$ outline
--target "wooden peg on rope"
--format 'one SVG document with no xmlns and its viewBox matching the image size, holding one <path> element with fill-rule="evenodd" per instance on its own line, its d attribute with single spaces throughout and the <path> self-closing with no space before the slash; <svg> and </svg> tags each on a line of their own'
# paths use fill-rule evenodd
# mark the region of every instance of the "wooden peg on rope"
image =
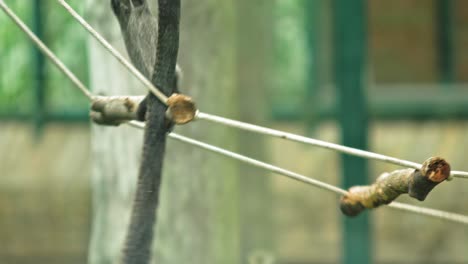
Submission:
<svg viewBox="0 0 468 264">
<path fill-rule="evenodd" d="M 420 201 L 424 201 L 426 197 L 434 187 L 448 178 L 450 174 L 450 165 L 443 159 L 439 157 L 433 157 L 428 159 L 422 164 L 421 169 L 403 169 L 383 174 L 378 178 L 374 184 L 367 186 L 355 186 L 350 188 L 347 194 L 342 196 L 340 200 L 340 208 L 343 213 L 348 216 L 356 216 L 366 209 L 370 209 L 378 207 L 382 205 L 388 204 L 395 200 L 399 195 L 407 193 L 412 197 Z"/>
<path fill-rule="evenodd" d="M 95 96 L 92 100 L 90 116 L 93 121 L 98 124 L 103 125 L 117 126 L 123 123 L 133 120 L 138 120 L 138 112 L 139 104 L 144 100 L 144 96 Z M 195 104 L 191 97 L 181 94 L 177 94 L 175 93 L 168 98 L 167 102 L 168 108 L 166 114 L 166 118 L 176 124 L 180 125 L 188 123 L 194 119 L 196 115 L 197 109 Z"/>
</svg>

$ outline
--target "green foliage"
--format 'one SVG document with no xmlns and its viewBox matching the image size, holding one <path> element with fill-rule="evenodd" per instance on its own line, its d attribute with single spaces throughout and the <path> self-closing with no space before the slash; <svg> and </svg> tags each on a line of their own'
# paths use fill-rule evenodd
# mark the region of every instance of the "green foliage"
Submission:
<svg viewBox="0 0 468 264">
<path fill-rule="evenodd" d="M 304 28 L 304 22 L 303 1 L 276 0 L 275 14 L 275 29 L 273 74 L 271 81 L 270 103 L 296 112 L 304 105 L 303 97 L 306 84 L 307 50 Z M 29 40 L 9 19 L 5 14 L 0 13 L 0 24 L 4 25 L 0 29 L 0 113 L 10 113 L 15 112 L 30 113 L 34 110 L 35 101 L 34 84 L 35 80 L 34 69 L 33 46 Z M 87 34 L 77 22 L 54 1 L 44 1 L 43 12 L 43 22 L 44 34 L 42 39 L 49 47 L 80 80 L 87 85 L 88 79 L 88 62 L 86 46 Z M 87 101 L 66 77 L 52 64 L 47 60 L 45 70 L 46 107 L 48 112 L 75 112 L 86 111 Z M 27 1 L 9 1 L 11 7 L 31 28 L 34 14 L 31 3 Z M 68 1 L 82 15 L 85 6 L 84 1 L 76 0 Z"/>
<path fill-rule="evenodd" d="M 32 100 L 32 92 L 30 87 L 32 87 L 31 54 L 30 44 L 27 38 L 18 30 L 4 13 L 0 12 L 0 46 L 0 111 L 7 109 L 14 111 L 26 112 L 31 110 Z M 31 10 L 29 1 L 13 1 L 10 5 L 12 9 L 16 11 L 20 17 L 24 18 L 26 23 L 30 25 L 31 17 Z"/>
<path fill-rule="evenodd" d="M 27 37 L 9 19 L 6 15 L 0 12 L 0 24 L 5 26 L 0 27 L 0 113 L 10 113 L 15 112 L 32 113 L 34 104 L 34 90 L 35 74 L 33 56 L 33 45 Z M 71 70 L 82 82 L 87 83 L 87 65 L 86 34 L 67 12 L 62 9 L 55 1 L 44 1 L 43 12 L 43 21 L 44 35 L 42 39 L 49 47 Z M 76 111 L 87 109 L 87 103 L 86 98 L 78 92 L 70 81 L 47 60 L 45 70 L 46 85 L 45 90 L 47 111 L 52 112 Z M 30 1 L 10 1 L 9 5 L 31 29 L 34 12 Z M 85 2 L 78 0 L 72 0 L 68 2 L 81 13 Z"/>
<path fill-rule="evenodd" d="M 48 45 L 54 52 L 71 70 L 81 81 L 87 85 L 88 79 L 87 71 L 88 71 L 87 49 L 86 40 L 88 35 L 86 31 L 61 7 L 54 1 L 47 1 L 47 7 L 48 13 L 44 16 L 46 28 L 45 37 Z M 86 110 L 87 106 L 87 98 L 82 95 L 63 73 L 62 73 L 52 64 L 48 63 L 46 68 L 48 96 L 48 106 L 50 111 L 72 111 Z M 80 0 L 71 0 L 67 2 L 82 15 L 85 6 L 84 1 Z"/>
<path fill-rule="evenodd" d="M 270 99 L 273 106 L 279 106 L 289 109 L 294 109 L 296 113 L 303 105 L 303 99 L 306 82 L 307 52 L 307 47 L 304 29 L 304 7 L 302 1 L 276 0 L 276 4 L 275 19 L 276 23 L 274 26 L 275 34 L 274 38 L 275 47 L 274 76 L 272 76 L 272 91 L 270 95 Z"/>
</svg>

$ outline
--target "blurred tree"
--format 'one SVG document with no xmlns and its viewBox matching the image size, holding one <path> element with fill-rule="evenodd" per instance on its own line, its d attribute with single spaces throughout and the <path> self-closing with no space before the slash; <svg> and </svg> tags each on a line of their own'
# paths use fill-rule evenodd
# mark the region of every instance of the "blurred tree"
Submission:
<svg viewBox="0 0 468 264">
<path fill-rule="evenodd" d="M 266 125 L 265 122 L 267 114 L 266 89 L 271 86 L 272 65 L 273 21 L 273 11 L 274 1 L 266 0 L 257 1 L 243 0 L 237 0 L 237 7 L 237 69 L 237 87 L 239 94 L 238 106 L 240 119 L 249 123 Z M 240 201 L 241 237 L 241 249 L 242 263 L 254 257 L 260 257 L 271 258 L 274 254 L 274 241 L 272 211 L 272 199 L 269 173 L 248 165 L 241 165 L 239 177 L 241 195 Z M 249 132 L 241 132 L 240 137 L 239 152 L 243 153 L 261 160 L 265 160 L 264 145 L 265 136 L 255 135 Z"/>
<path fill-rule="evenodd" d="M 141 131 L 124 126 L 118 128 L 93 125 L 91 145 L 92 151 L 92 177 L 91 181 L 93 196 L 93 214 L 90 246 L 88 259 L 88 263 L 118 263 L 119 253 L 122 247 L 125 234 L 128 225 L 130 209 L 132 204 L 138 169 L 138 161 L 141 151 L 141 146 L 143 135 Z M 107 95 L 136 94 L 143 94 L 146 92 L 119 63 L 90 36 L 88 45 L 90 69 L 90 85 L 94 93 Z M 115 47 L 124 53 L 125 49 L 119 29 L 111 11 L 109 1 L 95 1 L 87 0 L 90 23 Z"/>
<path fill-rule="evenodd" d="M 154 248 L 156 263 L 240 263 L 241 241 L 255 240 L 248 244 L 251 249 L 243 248 L 242 252 L 246 252 L 271 249 L 271 239 L 260 239 L 264 235 L 270 238 L 271 232 L 266 229 L 271 218 L 265 213 L 268 207 L 262 205 L 268 196 L 261 196 L 267 187 L 265 179 L 255 175 L 245 175 L 242 186 L 250 185 L 240 201 L 238 177 L 239 169 L 235 162 L 170 140 L 167 149 L 162 187 L 162 194 Z M 183 71 L 182 92 L 192 96 L 203 110 L 230 117 L 249 116 L 245 111 L 238 112 L 243 106 L 241 100 L 249 103 L 249 110 L 260 110 L 252 115 L 251 122 L 263 119 L 265 110 L 255 100 L 256 96 L 261 96 L 267 75 L 261 63 L 255 63 L 253 58 L 247 59 L 265 46 L 263 41 L 251 50 L 248 45 L 237 50 L 237 33 L 244 32 L 237 29 L 247 4 L 236 14 L 236 1 L 183 1 L 181 44 L 179 58 Z M 142 133 L 128 128 L 107 128 L 93 126 L 93 168 L 94 214 L 89 259 L 89 263 L 116 263 L 126 229 L 138 169 L 137 160 L 140 155 Z M 95 93 L 110 94 L 145 94 L 144 89 L 104 50 L 91 40 L 89 45 L 90 81 Z M 178 132 L 230 149 L 235 149 L 238 141 L 236 132 L 231 129 L 199 122 L 176 128 Z M 91 22 L 111 43 L 124 51 L 121 36 L 107 2 L 88 1 Z M 250 38 L 269 24 L 263 23 L 250 31 Z M 239 214 L 245 215 L 245 231 L 241 233 Z M 259 145 L 248 139 L 249 149 Z M 241 205 L 255 201 L 254 207 Z M 246 84 L 245 89 L 237 89 L 238 85 Z M 266 52 L 262 52 L 261 60 L 266 59 Z M 255 12 L 249 12 L 253 20 Z M 237 59 L 238 52 L 244 54 Z M 251 182 L 247 177 L 255 177 Z M 252 172 L 242 168 L 245 173 Z M 255 219 L 252 226 L 247 225 Z M 242 43 L 249 43 L 244 39 Z"/>
<path fill-rule="evenodd" d="M 239 263 L 239 251 L 238 174 L 238 165 L 233 161 L 178 142 L 168 141 L 162 186 L 162 196 L 154 246 L 155 262 L 171 264 L 188 263 L 200 264 L 207 263 Z M 179 61 L 183 71 L 183 79 L 181 85 L 181 92 L 193 96 L 201 110 L 227 116 L 237 115 L 237 93 L 235 75 L 235 24 L 234 1 L 204 1 L 182 1 Z M 177 127 L 175 131 L 213 144 L 231 149 L 238 145 L 236 135 L 232 129 L 197 122 L 181 127 Z"/>
<path fill-rule="evenodd" d="M 80 94 L 60 71 L 47 60 L 42 59 L 40 53 L 30 53 L 31 47 L 35 47 L 19 29 L 11 23 L 8 17 L 1 12 L 0 17 L 0 24 L 6 26 L 0 28 L 0 38 L 1 42 L 0 59 L 0 116 L 7 118 L 25 118 L 33 116 L 42 120 L 38 123 L 52 119 L 69 120 L 77 116 L 84 120 L 86 116 L 80 116 L 87 108 L 87 99 Z M 86 51 L 84 47 L 86 34 L 67 12 L 61 12 L 60 7 L 53 1 L 8 1 L 10 6 L 39 36 L 42 40 L 83 82 L 87 83 Z M 84 5 L 82 0 L 68 0 L 70 4 L 79 11 L 83 10 Z M 40 89 L 33 89 L 41 86 L 41 92 L 35 93 Z"/>
<path fill-rule="evenodd" d="M 33 78 L 30 78 L 32 69 L 30 65 L 32 65 L 30 48 L 32 45 L 25 35 L 15 26 L 12 23 L 6 15 L 0 14 L 0 24 L 3 25 L 0 29 L 0 38 L 1 42 L 0 55 L 0 112 L 10 114 L 9 112 L 16 112 L 22 114 L 29 112 L 33 109 L 34 104 L 33 97 Z M 9 5 L 28 25 L 32 25 L 32 9 L 30 1 L 26 2 L 22 1 L 10 1 Z M 18 76 L 24 76 L 19 79 Z"/>
</svg>

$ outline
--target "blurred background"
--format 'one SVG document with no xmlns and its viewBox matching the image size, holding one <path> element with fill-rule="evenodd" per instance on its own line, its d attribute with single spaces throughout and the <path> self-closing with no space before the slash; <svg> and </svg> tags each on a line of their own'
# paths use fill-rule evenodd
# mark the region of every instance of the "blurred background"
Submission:
<svg viewBox="0 0 468 264">
<path fill-rule="evenodd" d="M 183 91 L 194 97 L 204 111 L 417 162 L 432 156 L 443 156 L 457 170 L 468 170 L 464 155 L 468 142 L 468 2 L 461 0 L 373 0 L 305 0 L 205 1 L 183 1 L 180 62 L 184 71 Z M 4 13 L 0 13 L 0 230 L 0 263 L 112 263 L 118 253 L 126 223 L 108 224 L 128 213 L 133 191 L 142 133 L 125 128 L 99 128 L 89 123 L 87 100 L 31 43 Z M 286 264 L 331 263 L 468 263 L 468 229 L 462 225 L 384 208 L 350 219 L 340 213 L 335 195 L 288 179 L 250 168 L 192 147 L 170 143 L 168 174 L 181 175 L 184 163 L 169 162 L 181 152 L 188 161 L 197 160 L 191 180 L 168 177 L 167 191 L 162 207 L 161 241 L 176 245 L 183 240 L 189 249 L 204 244 L 199 257 L 189 254 L 190 250 L 155 249 L 161 263 L 188 263 L 172 256 L 188 254 L 191 263 L 282 263 Z M 54 1 L 5 1 L 83 82 L 99 94 L 144 94 L 145 90 Z M 370 183 L 383 172 L 399 168 L 392 165 L 343 156 L 330 151 L 222 128 L 216 125 L 199 123 L 178 129 L 181 133 L 219 145 L 341 187 Z M 438 186 L 423 204 L 404 196 L 397 199 L 409 203 L 468 215 L 468 181 L 456 179 Z M 70 0 L 70 4 L 120 50 L 124 51 L 119 28 L 107 2 Z M 171 216 L 176 218 L 183 234 L 201 239 L 173 240 Z M 203 230 L 194 232 L 190 224 L 198 217 Z M 180 198 L 179 188 L 188 188 L 188 196 Z M 121 152 L 130 148 L 133 154 Z"/>
</svg>

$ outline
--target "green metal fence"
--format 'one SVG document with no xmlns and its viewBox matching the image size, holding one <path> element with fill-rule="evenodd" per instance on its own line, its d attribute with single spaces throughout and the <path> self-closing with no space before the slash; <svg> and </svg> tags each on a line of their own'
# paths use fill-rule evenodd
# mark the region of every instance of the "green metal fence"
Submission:
<svg viewBox="0 0 468 264">
<path fill-rule="evenodd" d="M 367 149 L 368 119 L 448 119 L 468 117 L 468 87 L 462 63 L 457 64 L 457 54 L 465 51 L 457 40 L 458 27 L 463 27 L 465 18 L 455 16 L 454 10 L 462 8 L 466 3 L 459 1 L 436 0 L 434 5 L 427 1 L 422 1 L 412 6 L 413 10 L 408 10 L 405 1 L 388 1 L 342 0 L 318 1 L 303 1 L 301 6 L 289 1 L 278 1 L 281 12 L 277 13 L 277 49 L 272 99 L 272 114 L 276 119 L 305 121 L 311 123 L 325 119 L 334 119 L 340 123 L 342 144 L 363 149 Z M 343 218 L 343 246 L 342 263 L 372 263 L 372 224 L 367 214 L 353 219 Z M 342 155 L 341 159 L 342 187 L 367 184 L 367 161 Z M 408 24 L 414 25 L 405 29 Z"/>
<path fill-rule="evenodd" d="M 33 120 L 38 133 L 47 121 L 82 121 L 87 120 L 87 112 L 88 104 L 86 100 L 72 88 L 71 83 L 53 66 L 43 56 L 9 20 L 6 16 L 0 16 L 0 37 L 1 41 L 0 54 L 0 119 L 7 120 Z M 87 36 L 72 19 L 59 9 L 55 2 L 34 0 L 32 5 L 27 1 L 13 1 L 10 6 L 17 12 L 44 42 L 48 45 L 81 80 L 87 80 L 87 55 L 85 41 Z M 75 0 L 69 2 L 79 9 L 85 7 L 82 1 Z"/>
<path fill-rule="evenodd" d="M 468 20 L 463 12 L 459 11 L 468 8 L 468 3 L 458 0 L 436 0 L 435 4 L 423 1 L 409 5 L 406 1 L 365 1 L 366 11 L 363 15 L 367 17 L 366 34 L 363 38 L 368 47 L 365 53 L 367 64 L 363 80 L 366 86 L 367 103 L 370 119 L 427 119 L 468 118 L 468 78 L 466 42 L 463 32 L 467 30 Z M 271 96 L 273 118 L 284 120 L 307 120 L 336 119 L 339 108 L 336 98 L 335 79 L 333 65 L 336 52 L 333 48 L 336 43 L 334 32 L 337 28 L 333 26 L 336 21 L 334 15 L 339 5 L 332 5 L 332 1 L 315 0 L 313 1 L 301 1 L 302 5 L 298 5 L 296 1 L 278 1 L 279 11 L 277 15 L 276 63 Z M 357 16 L 349 13 L 343 20 L 352 23 Z M 357 36 L 351 40 L 357 41 Z"/>
</svg>

